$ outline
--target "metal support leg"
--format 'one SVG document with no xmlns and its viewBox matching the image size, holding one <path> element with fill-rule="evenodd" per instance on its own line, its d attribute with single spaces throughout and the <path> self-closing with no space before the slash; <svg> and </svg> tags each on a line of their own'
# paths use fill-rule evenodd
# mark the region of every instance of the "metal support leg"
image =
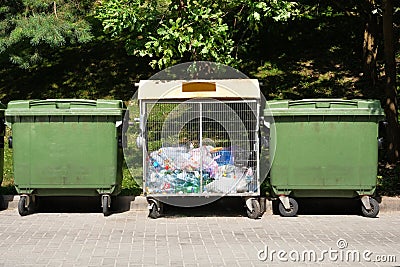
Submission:
<svg viewBox="0 0 400 267">
<path fill-rule="evenodd" d="M 162 210 L 162 203 L 157 200 L 150 198 L 151 199 L 147 199 L 148 203 L 149 215 L 150 218 L 156 219 L 161 216 Z"/>
<path fill-rule="evenodd" d="M 253 208 L 252 201 L 256 199 L 253 198 L 247 198 L 245 201 L 247 209 L 251 212 L 253 211 Z"/>
<path fill-rule="evenodd" d="M 146 200 L 148 201 L 148 209 L 151 210 L 152 210 L 155 205 L 157 207 L 157 211 L 160 211 L 161 210 L 161 206 L 159 201 L 155 199 L 151 198 Z"/>
<path fill-rule="evenodd" d="M 279 199 L 283 205 L 285 209 L 289 210 L 291 208 L 290 206 L 289 197 L 284 195 L 281 195 L 280 197 L 279 195 Z"/>
<path fill-rule="evenodd" d="M 367 195 L 365 195 L 361 197 L 361 201 L 366 210 L 371 210 L 370 197 Z"/>
<path fill-rule="evenodd" d="M 25 197 L 26 199 L 25 204 L 25 208 L 28 208 L 31 200 L 30 196 L 26 194 L 23 194 L 19 197 Z"/>
<path fill-rule="evenodd" d="M 106 194 L 103 194 L 105 195 L 102 195 L 102 200 L 101 207 L 103 207 L 105 202 L 108 204 L 106 204 L 108 209 L 109 207 L 110 209 L 111 203 L 111 199 L 110 195 Z M 104 202 L 104 198 L 107 198 L 106 202 L 105 200 Z"/>
</svg>

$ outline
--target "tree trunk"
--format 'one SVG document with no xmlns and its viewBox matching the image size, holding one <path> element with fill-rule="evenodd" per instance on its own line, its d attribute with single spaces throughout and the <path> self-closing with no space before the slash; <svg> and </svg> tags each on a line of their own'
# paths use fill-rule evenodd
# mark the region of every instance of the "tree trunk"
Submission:
<svg viewBox="0 0 400 267">
<path fill-rule="evenodd" d="M 377 85 L 378 78 L 377 69 L 377 57 L 379 40 L 379 36 L 378 18 L 376 14 L 374 14 L 373 9 L 376 0 L 366 0 L 366 21 L 364 31 L 363 53 L 364 69 L 364 78 L 367 83 L 367 85 L 373 92 Z"/>
<path fill-rule="evenodd" d="M 393 0 L 383 0 L 383 33 L 384 45 L 385 67 L 385 96 L 386 100 L 385 105 L 385 111 L 388 124 L 387 130 L 388 152 L 388 158 L 391 163 L 396 163 L 399 159 L 399 134 L 398 111 L 398 106 L 396 84 L 396 67 L 394 45 L 393 12 Z"/>
</svg>

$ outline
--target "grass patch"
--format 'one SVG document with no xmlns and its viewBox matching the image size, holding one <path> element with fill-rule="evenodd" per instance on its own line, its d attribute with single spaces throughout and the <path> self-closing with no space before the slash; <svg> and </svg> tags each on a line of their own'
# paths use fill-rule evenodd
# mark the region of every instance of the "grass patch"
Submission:
<svg viewBox="0 0 400 267">
<path fill-rule="evenodd" d="M 11 130 L 7 126 L 6 131 L 5 141 L 4 150 L 4 156 L 3 177 L 3 181 L 1 185 L 4 187 L 12 186 L 14 185 L 13 168 L 13 161 L 12 157 L 13 153 L 12 149 L 10 149 L 8 143 L 8 139 L 11 135 Z"/>
<path fill-rule="evenodd" d="M 131 172 L 125 164 L 124 163 L 123 174 L 122 189 L 120 195 L 126 196 L 127 195 L 132 195 L 137 196 L 142 194 L 142 188 L 137 184 L 136 180 L 142 177 L 142 169 L 135 169 L 134 172 L 131 168 Z"/>
</svg>

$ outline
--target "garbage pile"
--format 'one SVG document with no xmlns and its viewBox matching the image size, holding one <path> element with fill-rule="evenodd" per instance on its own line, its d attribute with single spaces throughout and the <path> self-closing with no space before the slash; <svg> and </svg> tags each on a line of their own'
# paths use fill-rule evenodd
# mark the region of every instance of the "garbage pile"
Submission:
<svg viewBox="0 0 400 267">
<path fill-rule="evenodd" d="M 200 193 L 236 193 L 253 192 L 257 190 L 252 167 L 241 166 L 243 167 L 235 166 L 233 154 L 231 150 L 220 147 L 206 146 L 199 148 L 173 147 L 163 147 L 156 151 L 150 152 L 148 160 L 148 167 L 146 189 L 147 193 L 177 194 Z"/>
</svg>

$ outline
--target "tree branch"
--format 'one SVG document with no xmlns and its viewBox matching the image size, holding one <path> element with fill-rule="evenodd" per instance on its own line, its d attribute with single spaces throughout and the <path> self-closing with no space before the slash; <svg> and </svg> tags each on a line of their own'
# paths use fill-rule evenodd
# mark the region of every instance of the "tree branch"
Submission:
<svg viewBox="0 0 400 267">
<path fill-rule="evenodd" d="M 54 1 L 53 4 L 54 13 L 56 18 L 58 18 L 57 12 L 56 1 Z"/>
</svg>

